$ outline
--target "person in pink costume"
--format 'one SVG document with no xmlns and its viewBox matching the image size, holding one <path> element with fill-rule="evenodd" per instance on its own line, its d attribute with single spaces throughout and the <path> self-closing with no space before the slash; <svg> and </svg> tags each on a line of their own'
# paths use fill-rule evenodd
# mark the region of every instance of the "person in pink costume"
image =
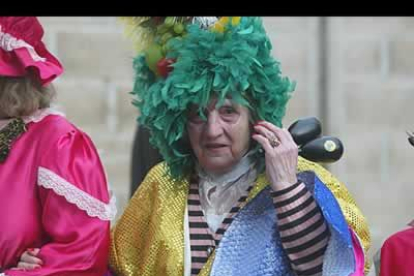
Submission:
<svg viewBox="0 0 414 276">
<path fill-rule="evenodd" d="M 110 221 L 114 218 L 116 211 L 114 200 L 110 198 L 106 176 L 95 146 L 89 137 L 65 118 L 64 115 L 50 108 L 54 93 L 51 82 L 63 72 L 61 64 L 46 48 L 42 40 L 44 30 L 36 17 L 0 17 L 0 200 L 1 204 L 0 213 L 1 228 L 0 233 L 0 276 L 102 276 L 106 272 L 110 239 Z M 30 259 L 30 254 L 24 255 L 27 249 L 43 260 L 30 267 L 25 267 L 21 259 L 22 254 Z"/>
</svg>

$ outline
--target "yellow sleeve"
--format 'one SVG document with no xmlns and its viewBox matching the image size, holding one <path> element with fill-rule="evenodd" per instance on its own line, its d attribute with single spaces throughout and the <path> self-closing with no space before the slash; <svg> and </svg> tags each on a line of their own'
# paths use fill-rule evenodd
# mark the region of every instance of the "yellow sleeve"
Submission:
<svg viewBox="0 0 414 276">
<path fill-rule="evenodd" d="M 121 217 L 111 231 L 111 241 L 109 263 L 111 270 L 119 276 L 134 276 L 139 269 L 139 262 L 136 260 L 141 260 L 145 259 L 144 252 L 141 247 L 147 244 L 148 235 L 147 235 L 153 209 L 157 207 L 153 199 L 156 198 L 158 183 L 157 179 L 159 174 L 165 171 L 159 163 L 151 169 L 129 202 Z"/>
</svg>

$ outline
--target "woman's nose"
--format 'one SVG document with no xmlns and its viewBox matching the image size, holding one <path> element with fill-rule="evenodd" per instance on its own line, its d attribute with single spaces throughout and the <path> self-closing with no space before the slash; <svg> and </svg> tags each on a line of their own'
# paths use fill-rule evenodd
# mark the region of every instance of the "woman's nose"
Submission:
<svg viewBox="0 0 414 276">
<path fill-rule="evenodd" d="M 210 112 L 207 119 L 206 126 L 206 135 L 210 138 L 218 136 L 222 134 L 223 132 L 223 127 L 219 119 L 218 113 L 215 109 L 214 111 Z"/>
</svg>

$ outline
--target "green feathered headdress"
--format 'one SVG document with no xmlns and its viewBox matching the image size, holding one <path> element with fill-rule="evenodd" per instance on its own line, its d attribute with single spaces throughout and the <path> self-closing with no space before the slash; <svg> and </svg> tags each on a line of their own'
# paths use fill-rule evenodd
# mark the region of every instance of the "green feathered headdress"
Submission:
<svg viewBox="0 0 414 276">
<path fill-rule="evenodd" d="M 227 98 L 248 107 L 254 120 L 266 120 L 280 127 L 285 111 L 285 107 L 296 84 L 281 76 L 280 63 L 271 56 L 271 44 L 259 17 L 230 17 L 214 18 L 164 17 L 138 19 L 140 28 L 145 28 L 147 46 L 142 47 L 142 51 L 134 60 L 135 82 L 132 94 L 136 97 L 133 103 L 140 110 L 139 123 L 149 128 L 152 136 L 150 142 L 159 149 L 167 164 L 172 178 L 183 178 L 195 167 L 195 159 L 188 141 L 186 130 L 188 107 L 193 104 L 199 106 L 200 116 L 213 95 L 218 97 L 218 107 Z M 258 160 L 264 169 L 264 158 L 258 158 Z M 256 150 L 255 155 L 258 157 L 264 153 Z"/>
</svg>

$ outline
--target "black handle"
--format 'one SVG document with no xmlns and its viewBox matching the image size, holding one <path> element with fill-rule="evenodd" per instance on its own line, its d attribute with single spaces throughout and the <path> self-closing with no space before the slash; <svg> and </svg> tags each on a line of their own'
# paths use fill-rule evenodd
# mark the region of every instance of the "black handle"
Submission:
<svg viewBox="0 0 414 276">
<path fill-rule="evenodd" d="M 343 144 L 339 138 L 331 136 L 324 136 L 320 137 L 322 130 L 320 121 L 314 117 L 309 117 L 301 119 L 294 122 L 288 129 L 292 136 L 295 142 L 299 147 L 299 155 L 311 161 L 325 163 L 330 163 L 338 161 L 342 157 L 344 150 Z"/>
<path fill-rule="evenodd" d="M 313 117 L 309 117 L 301 119 L 300 119 L 294 122 L 288 129 L 288 130 L 291 134 L 296 144 L 300 146 L 316 138 L 320 135 L 322 131 L 320 122 L 317 118 Z"/>
<path fill-rule="evenodd" d="M 332 163 L 338 161 L 342 157 L 344 150 L 343 144 L 338 138 L 330 136 L 325 136 L 318 138 L 311 141 L 302 146 L 299 150 L 299 155 L 311 161 L 317 162 L 328 163 Z"/>
</svg>

